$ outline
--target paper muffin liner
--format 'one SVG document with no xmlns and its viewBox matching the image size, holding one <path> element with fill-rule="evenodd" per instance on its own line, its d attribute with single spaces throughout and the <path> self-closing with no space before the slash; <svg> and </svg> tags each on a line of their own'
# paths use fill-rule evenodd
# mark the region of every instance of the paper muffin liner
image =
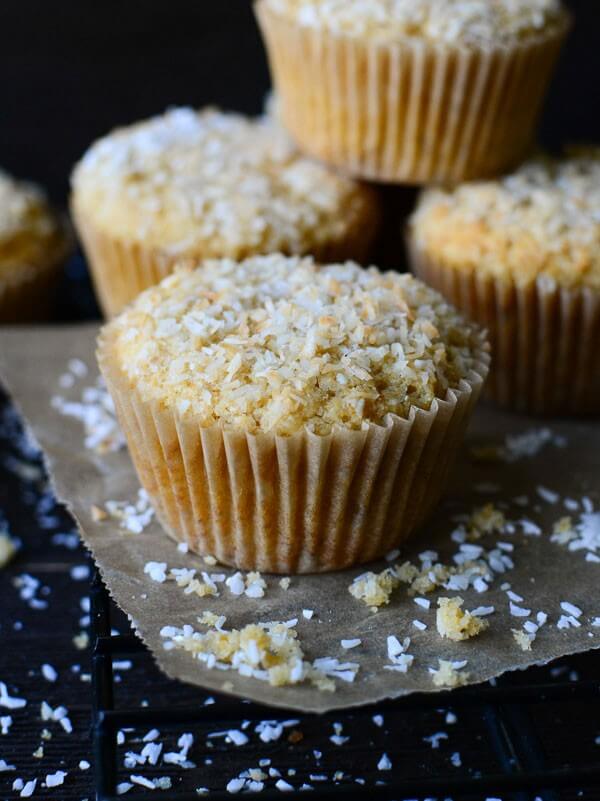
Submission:
<svg viewBox="0 0 600 801">
<path fill-rule="evenodd" d="M 347 36 L 298 24 L 273 11 L 266 0 L 258 0 L 255 9 L 266 45 L 284 123 L 299 145 L 310 154 L 362 178 L 393 183 L 453 182 L 494 175 L 517 164 L 525 156 L 532 143 L 538 117 L 553 69 L 570 23 L 568 17 L 548 31 L 512 45 L 478 49 L 431 43 L 413 36 L 389 43 L 366 38 Z"/>
<path fill-rule="evenodd" d="M 128 241 L 109 234 L 95 225 L 89 214 L 78 206 L 75 198 L 71 202 L 72 215 L 87 258 L 98 299 L 105 317 L 110 318 L 117 314 L 142 291 L 158 283 L 173 271 L 176 266 L 188 261 L 196 264 L 204 258 L 216 258 L 214 253 L 207 254 L 199 250 L 188 253 L 175 253 L 148 246 L 134 240 Z M 380 224 L 380 211 L 378 197 L 374 194 L 364 206 L 362 218 L 341 238 L 318 244 L 299 255 L 313 255 L 318 262 L 331 263 L 353 260 L 364 264 L 368 261 Z M 247 252 L 235 254 L 235 259 L 257 254 L 251 247 Z M 223 258 L 232 254 L 222 253 Z"/>
<path fill-rule="evenodd" d="M 524 286 L 519 286 L 506 277 L 502 279 L 471 270 L 462 270 L 427 253 L 409 238 L 409 251 L 413 272 L 423 281 L 439 291 L 466 316 L 488 330 L 492 349 L 492 365 L 485 392 L 488 397 L 503 406 L 521 412 L 550 415 L 600 414 L 600 292 L 584 287 L 570 289 L 558 286 L 556 282 L 543 278 Z"/>
<path fill-rule="evenodd" d="M 116 361 L 109 328 L 102 331 L 98 343 L 98 361 L 114 403 L 140 482 L 151 498 L 158 518 L 168 535 L 198 553 L 214 555 L 223 564 L 275 573 L 310 573 L 340 569 L 379 558 L 405 540 L 428 516 L 438 501 L 487 373 L 489 359 L 483 337 L 476 368 L 441 400 L 435 400 L 429 412 L 413 408 L 408 419 L 390 415 L 385 425 L 370 425 L 358 432 L 340 427 L 325 437 L 304 429 L 289 437 L 225 429 L 218 425 L 203 428 L 196 419 L 144 399 Z"/>
</svg>

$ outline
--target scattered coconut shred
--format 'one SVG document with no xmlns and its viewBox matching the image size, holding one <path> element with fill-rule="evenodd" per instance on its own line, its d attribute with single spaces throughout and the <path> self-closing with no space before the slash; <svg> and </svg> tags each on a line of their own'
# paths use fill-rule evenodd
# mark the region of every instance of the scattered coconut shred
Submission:
<svg viewBox="0 0 600 801">
<path fill-rule="evenodd" d="M 200 597 L 213 596 L 218 597 L 220 594 L 218 585 L 224 584 L 231 595 L 236 596 L 244 595 L 249 598 L 263 598 L 268 585 L 259 572 L 253 571 L 248 572 L 245 576 L 239 571 L 228 577 L 225 573 L 210 573 L 201 570 L 200 578 L 197 577 L 197 570 L 193 568 L 168 568 L 167 563 L 150 561 L 145 564 L 143 572 L 156 582 L 162 583 L 168 580 L 174 580 L 179 588 L 183 589 L 184 594 L 194 594 Z M 204 561 L 208 564 L 215 564 L 216 560 L 212 557 L 204 557 Z"/>
<path fill-rule="evenodd" d="M 141 534 L 154 518 L 154 511 L 147 493 L 144 489 L 139 488 L 137 498 L 134 502 L 124 501 L 108 500 L 103 508 L 93 504 L 90 509 L 90 513 L 94 522 L 103 522 L 111 518 L 118 521 L 120 528 L 126 533 Z"/>
<path fill-rule="evenodd" d="M 79 400 L 71 400 L 57 394 L 51 398 L 51 406 L 61 414 L 78 420 L 84 427 L 84 445 L 87 449 L 103 454 L 117 451 L 125 447 L 125 439 L 117 420 L 113 401 L 107 390 L 102 377 L 98 376 L 93 385 L 82 388 Z M 88 374 L 88 366 L 81 359 L 71 359 L 68 363 L 66 372 L 59 377 L 59 385 L 61 389 L 71 389 Z"/>
<path fill-rule="evenodd" d="M 537 429 L 530 429 L 519 434 L 506 436 L 502 445 L 483 445 L 471 447 L 471 455 L 477 461 L 497 461 L 509 464 L 537 456 L 542 450 L 548 446 L 561 449 L 566 447 L 567 443 L 565 438 L 555 434 L 548 427 Z"/>
<path fill-rule="evenodd" d="M 600 563 L 600 511 L 594 510 L 592 503 L 589 499 L 583 498 L 583 511 L 575 524 L 571 516 L 562 517 L 554 525 L 551 541 L 567 547 L 569 551 L 585 551 L 585 559 L 589 562 Z"/>
<path fill-rule="evenodd" d="M 226 621 L 225 616 L 218 616 L 206 610 L 198 620 L 209 629 L 205 632 L 199 632 L 189 625 L 180 628 L 165 626 L 160 633 L 165 640 L 164 645 L 166 650 L 181 649 L 189 652 L 211 669 L 235 670 L 242 676 L 254 677 L 276 687 L 295 684 L 308 681 L 322 691 L 335 691 L 334 677 L 353 682 L 359 667 L 356 663 L 341 663 L 335 658 L 317 658 L 312 664 L 306 661 L 296 631 L 297 619 L 284 622 L 261 622 L 244 626 L 241 630 L 227 630 L 223 628 Z"/>
</svg>

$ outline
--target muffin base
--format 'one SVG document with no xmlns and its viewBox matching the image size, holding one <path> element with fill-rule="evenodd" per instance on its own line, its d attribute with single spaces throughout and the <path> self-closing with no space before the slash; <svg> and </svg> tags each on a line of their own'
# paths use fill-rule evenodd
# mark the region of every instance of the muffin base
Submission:
<svg viewBox="0 0 600 801">
<path fill-rule="evenodd" d="M 72 247 L 72 239 L 65 221 L 64 243 L 46 264 L 26 268 L 13 274 L 9 280 L 3 280 L 0 276 L 0 324 L 44 322 L 51 316 L 56 300 L 56 293 L 61 277 L 63 268 Z"/>
<path fill-rule="evenodd" d="M 359 177 L 393 183 L 453 182 L 496 175 L 522 161 L 532 143 L 538 116 L 559 51 L 571 23 L 567 15 L 551 30 L 510 47 L 495 47 L 480 50 L 430 43 L 412 36 L 390 42 L 346 36 L 297 24 L 270 9 L 266 0 L 258 0 L 254 8 L 265 40 L 284 123 L 300 146 L 308 153 Z"/>
<path fill-rule="evenodd" d="M 409 238 L 409 250 L 412 269 L 416 276 L 440 292 L 469 318 L 488 330 L 492 349 L 492 366 L 484 394 L 499 404 L 516 411 L 540 415 L 594 415 L 600 413 L 600 293 L 585 287 L 570 289 L 560 287 L 554 282 L 543 278 L 523 286 L 474 271 L 465 271 L 428 254 Z"/>
<path fill-rule="evenodd" d="M 72 199 L 71 204 L 72 215 L 86 254 L 99 303 L 106 318 L 112 318 L 144 290 L 158 283 L 173 271 L 176 265 L 188 263 L 197 265 L 203 258 L 216 258 L 214 253 L 207 254 L 199 250 L 192 253 L 178 254 L 147 246 L 137 241 L 129 241 L 109 235 L 93 223 L 89 214 Z M 363 217 L 356 220 L 344 238 L 317 246 L 300 255 L 312 255 L 318 262 L 333 263 L 351 260 L 364 264 L 368 262 L 380 225 L 380 206 L 378 197 L 374 191 L 364 206 Z M 250 250 L 233 254 L 224 253 L 219 255 L 239 259 L 258 254 Z"/>
<path fill-rule="evenodd" d="M 287 437 L 200 426 L 198 421 L 144 399 L 119 366 L 112 350 L 110 327 L 100 334 L 97 356 L 142 486 L 147 490 L 165 532 L 197 553 L 214 555 L 223 564 L 275 573 L 311 573 L 341 569 L 379 558 L 405 540 L 426 519 L 438 501 L 488 370 L 488 357 L 483 343 L 477 369 L 427 411 L 412 409 L 408 420 L 390 415 L 384 426 L 370 424 L 359 432 L 338 427 L 329 436 L 319 436 L 305 429 Z"/>
</svg>

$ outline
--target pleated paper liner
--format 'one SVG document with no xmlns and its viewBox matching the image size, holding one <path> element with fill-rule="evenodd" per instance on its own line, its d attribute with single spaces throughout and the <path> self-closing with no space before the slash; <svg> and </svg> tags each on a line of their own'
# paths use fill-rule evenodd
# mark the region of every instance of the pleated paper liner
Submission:
<svg viewBox="0 0 600 801">
<path fill-rule="evenodd" d="M 193 419 L 144 399 L 119 366 L 113 354 L 110 327 L 99 336 L 98 361 L 112 397 L 142 486 L 147 490 L 166 533 L 201 555 L 211 554 L 224 564 L 276 573 L 309 573 L 340 569 L 379 558 L 405 540 L 427 517 L 438 501 L 488 370 L 489 359 L 483 337 L 476 370 L 427 411 L 412 409 L 408 420 L 390 415 L 385 426 L 371 425 L 361 432 L 338 428 L 327 436 L 318 436 L 305 429 L 289 437 L 224 430 L 221 426 L 202 427 Z"/>
<path fill-rule="evenodd" d="M 525 286 L 518 286 L 509 279 L 504 280 L 471 270 L 463 271 L 428 254 L 409 238 L 409 249 L 413 272 L 422 280 L 439 291 L 466 316 L 488 330 L 492 351 L 492 365 L 485 392 L 487 396 L 503 406 L 517 411 L 535 414 L 575 415 L 600 414 L 600 292 L 585 287 L 570 289 L 562 288 L 552 281 L 542 278 Z"/>
<path fill-rule="evenodd" d="M 453 182 L 494 175 L 519 163 L 531 146 L 539 113 L 563 41 L 571 24 L 568 16 L 545 33 L 529 37 L 511 47 L 498 46 L 479 49 L 429 43 L 414 36 L 391 42 L 340 35 L 330 31 L 299 25 L 272 10 L 266 0 L 259 0 L 254 6 L 265 41 L 284 123 L 301 148 L 313 156 L 363 178 L 394 183 Z"/>
<path fill-rule="evenodd" d="M 148 246 L 134 240 L 129 241 L 110 235 L 95 225 L 89 214 L 72 197 L 71 204 L 72 214 L 90 266 L 92 277 L 101 308 L 106 318 L 111 318 L 117 314 L 142 291 L 158 283 L 173 271 L 176 265 L 184 263 L 196 264 L 204 258 L 215 258 L 215 253 L 203 253 L 199 250 L 184 254 Z M 363 264 L 367 263 L 380 226 L 381 216 L 378 196 L 374 193 L 361 211 L 362 216 L 356 225 L 349 226 L 346 234 L 342 237 L 317 244 L 305 253 L 288 255 L 313 255 L 318 262 L 333 263 L 353 260 Z M 223 253 L 223 257 L 243 258 L 256 254 L 251 247 L 247 251 L 233 254 Z"/>
</svg>

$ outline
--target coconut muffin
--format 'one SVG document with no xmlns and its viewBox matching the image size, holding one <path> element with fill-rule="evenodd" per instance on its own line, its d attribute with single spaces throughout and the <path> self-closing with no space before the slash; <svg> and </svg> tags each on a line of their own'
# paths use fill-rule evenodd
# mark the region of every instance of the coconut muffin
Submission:
<svg viewBox="0 0 600 801">
<path fill-rule="evenodd" d="M 198 112 L 188 108 L 178 108 L 146 121 L 115 131 L 94 144 L 74 170 L 72 205 L 75 221 L 89 259 L 102 307 L 108 316 L 115 314 L 138 293 L 167 275 L 180 258 L 239 258 L 262 253 L 313 254 L 318 260 L 366 259 L 379 223 L 379 202 L 374 191 L 300 156 L 277 122 L 266 118 L 252 119 L 211 109 Z"/>
<path fill-rule="evenodd" d="M 487 345 L 478 327 L 467 324 L 441 296 L 411 276 L 365 270 L 352 263 L 317 266 L 312 259 L 274 255 L 243 260 L 206 261 L 195 270 L 183 268 L 142 294 L 100 334 L 98 359 L 123 426 L 137 471 L 167 532 L 201 554 L 211 553 L 226 564 L 275 572 L 314 572 L 341 568 L 381 556 L 409 535 L 435 506 L 487 371 Z"/>
<path fill-rule="evenodd" d="M 51 307 L 55 285 L 69 248 L 69 239 L 66 228 L 59 216 L 51 209 L 42 191 L 32 184 L 18 181 L 0 169 L 0 322 L 16 322 L 42 319 Z"/>
<path fill-rule="evenodd" d="M 491 396 L 506 406 L 536 413 L 600 413 L 600 149 L 574 152 L 566 159 L 537 158 L 499 181 L 466 183 L 452 190 L 429 190 L 423 193 L 409 226 L 414 273 L 439 290 L 467 315 L 489 330 L 493 351 L 493 368 L 488 385 Z"/>
<path fill-rule="evenodd" d="M 453 182 L 490 176 L 515 166 L 526 154 L 532 141 L 539 112 L 570 19 L 558 0 L 257 0 L 255 7 L 268 50 L 273 78 L 281 103 L 281 117 L 294 138 L 306 152 L 361 177 L 393 183 Z"/>
</svg>

